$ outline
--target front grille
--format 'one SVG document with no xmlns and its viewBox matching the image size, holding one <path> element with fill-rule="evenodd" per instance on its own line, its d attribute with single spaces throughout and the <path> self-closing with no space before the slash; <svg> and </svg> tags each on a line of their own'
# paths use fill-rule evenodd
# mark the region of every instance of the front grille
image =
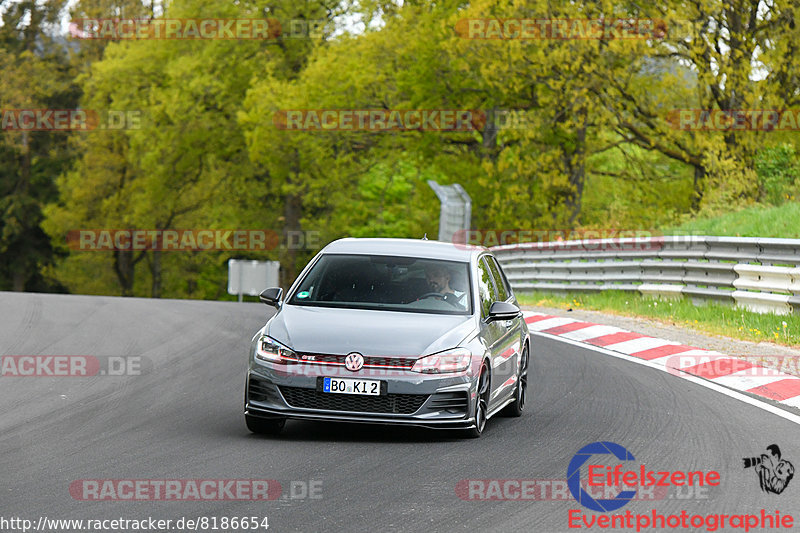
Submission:
<svg viewBox="0 0 800 533">
<path fill-rule="evenodd" d="M 411 369 L 417 359 L 410 358 L 371 356 L 364 356 L 364 367 L 398 367 L 401 369 Z M 325 354 L 313 353 L 298 353 L 302 361 L 309 363 L 331 363 L 344 366 L 346 355 Z"/>
<path fill-rule="evenodd" d="M 398 366 L 410 369 L 414 364 L 416 360 L 414 359 L 390 357 L 379 357 L 367 356 L 365 359 L 365 366 Z"/>
<path fill-rule="evenodd" d="M 407 414 L 412 414 L 418 410 L 427 399 L 429 395 L 399 394 L 389 394 L 381 396 L 365 396 L 346 394 L 335 394 L 320 392 L 314 389 L 280 386 L 280 391 L 289 405 L 296 408 L 372 413 Z"/>
</svg>

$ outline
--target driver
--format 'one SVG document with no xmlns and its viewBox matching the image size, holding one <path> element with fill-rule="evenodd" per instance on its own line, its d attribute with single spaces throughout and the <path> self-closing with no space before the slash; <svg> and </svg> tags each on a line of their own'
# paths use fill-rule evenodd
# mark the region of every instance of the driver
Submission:
<svg viewBox="0 0 800 533">
<path fill-rule="evenodd" d="M 432 292 L 438 293 L 442 295 L 444 300 L 451 304 L 461 306 L 464 292 L 456 291 L 450 286 L 451 278 L 451 272 L 445 267 L 441 265 L 431 265 L 425 269 L 426 279 Z"/>
</svg>

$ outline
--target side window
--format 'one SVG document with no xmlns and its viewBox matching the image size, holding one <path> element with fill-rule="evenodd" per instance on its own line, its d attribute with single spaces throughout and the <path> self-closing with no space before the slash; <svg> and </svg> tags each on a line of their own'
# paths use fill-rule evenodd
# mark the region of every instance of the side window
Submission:
<svg viewBox="0 0 800 533">
<path fill-rule="evenodd" d="M 494 257 L 486 256 L 485 258 L 488 264 L 494 280 L 498 293 L 498 300 L 506 301 L 512 293 L 506 279 L 501 270 Z"/>
<path fill-rule="evenodd" d="M 491 275 L 483 260 L 478 261 L 478 280 L 480 302 L 481 314 L 482 318 L 488 316 L 489 310 L 492 303 L 495 299 L 496 294 L 491 279 Z"/>
</svg>

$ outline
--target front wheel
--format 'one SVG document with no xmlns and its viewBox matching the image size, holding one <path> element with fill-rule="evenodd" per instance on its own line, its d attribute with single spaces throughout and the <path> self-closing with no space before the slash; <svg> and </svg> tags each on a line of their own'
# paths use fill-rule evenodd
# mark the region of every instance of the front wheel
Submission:
<svg viewBox="0 0 800 533">
<path fill-rule="evenodd" d="M 278 435 L 284 427 L 286 421 L 284 418 L 274 419 L 269 419 L 256 417 L 246 414 L 245 417 L 246 424 L 248 428 L 252 433 L 264 435 Z"/>
<path fill-rule="evenodd" d="M 477 438 L 481 436 L 485 428 L 487 418 L 490 389 L 489 384 L 490 382 L 488 366 L 484 363 L 481 368 L 478 380 L 478 389 L 476 397 L 475 410 L 475 427 L 466 430 L 466 436 L 470 438 Z"/>
</svg>

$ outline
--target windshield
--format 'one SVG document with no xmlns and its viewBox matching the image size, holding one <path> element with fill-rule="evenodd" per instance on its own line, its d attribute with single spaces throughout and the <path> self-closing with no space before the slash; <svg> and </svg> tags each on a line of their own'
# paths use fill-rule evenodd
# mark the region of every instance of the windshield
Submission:
<svg viewBox="0 0 800 533">
<path fill-rule="evenodd" d="M 472 314 L 472 304 L 468 263 L 407 257 L 362 255 L 325 254 L 317 261 L 303 279 L 288 303 L 292 305 L 370 309 L 445 314 Z"/>
</svg>

